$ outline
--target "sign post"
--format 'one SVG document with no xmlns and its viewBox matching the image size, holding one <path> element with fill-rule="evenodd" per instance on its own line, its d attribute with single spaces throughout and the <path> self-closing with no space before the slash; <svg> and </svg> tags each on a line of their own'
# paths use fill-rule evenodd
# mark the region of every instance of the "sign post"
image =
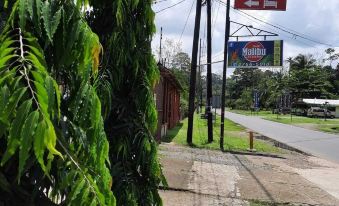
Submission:
<svg viewBox="0 0 339 206">
<path fill-rule="evenodd" d="M 235 0 L 235 4 L 234 5 L 235 9 L 250 10 L 271 10 L 286 11 L 287 1 L 288 0 Z"/>
</svg>

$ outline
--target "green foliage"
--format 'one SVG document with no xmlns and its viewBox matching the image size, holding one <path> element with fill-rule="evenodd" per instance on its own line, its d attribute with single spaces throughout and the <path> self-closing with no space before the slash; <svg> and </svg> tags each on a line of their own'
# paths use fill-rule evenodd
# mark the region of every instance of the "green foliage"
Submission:
<svg viewBox="0 0 339 206">
<path fill-rule="evenodd" d="M 102 0 L 100 4 L 92 1 L 93 10 L 87 12 L 86 17 L 88 23 L 101 40 L 104 52 L 101 65 L 103 69 L 101 78 L 98 82 L 98 88 L 102 88 L 99 94 L 104 106 L 105 128 L 110 144 L 110 152 L 109 150 L 112 177 L 114 178 L 112 189 L 117 198 L 117 205 L 162 205 L 157 186 L 164 181 L 157 155 L 157 147 L 153 137 L 157 124 L 157 116 L 153 96 L 153 88 L 158 78 L 159 72 L 151 50 L 151 40 L 155 30 L 154 19 L 155 15 L 151 7 L 152 1 L 124 0 L 118 0 L 114 1 Z M 104 94 L 111 93 L 109 98 Z"/>
<path fill-rule="evenodd" d="M 282 94 L 287 92 L 292 95 L 292 101 L 295 102 L 303 98 L 314 98 L 333 99 L 338 97 L 338 71 L 329 66 L 318 65 L 312 55 L 301 55 L 301 54 L 293 58 L 288 58 L 287 62 L 290 64 L 290 69 L 287 73 L 282 70 L 273 72 L 268 70 L 264 71 L 257 69 L 236 69 L 233 75 L 228 79 L 227 86 L 230 96 L 231 101 L 227 104 L 233 108 L 246 109 L 251 102 L 253 102 L 253 95 L 249 94 L 248 92 L 259 91 L 260 97 L 260 107 L 263 108 L 270 109 L 275 108 L 278 100 Z M 334 49 L 330 49 L 327 51 L 332 55 Z M 247 91 L 247 95 L 245 95 L 245 91 Z"/>
<path fill-rule="evenodd" d="M 109 169 L 108 153 L 109 148 L 101 115 L 101 105 L 94 83 L 97 77 L 99 60 L 100 46 L 99 39 L 86 24 L 78 8 L 71 2 L 43 0 L 18 0 L 13 7 L 5 29 L 0 36 L 0 141 L 1 157 L 0 178 L 0 203 L 7 205 L 56 205 L 115 205 L 115 199 L 111 190 L 112 179 Z"/>
</svg>

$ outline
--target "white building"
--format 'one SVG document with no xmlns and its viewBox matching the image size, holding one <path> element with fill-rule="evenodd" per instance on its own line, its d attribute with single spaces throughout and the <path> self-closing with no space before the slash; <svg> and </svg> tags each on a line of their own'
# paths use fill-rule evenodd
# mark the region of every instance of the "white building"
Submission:
<svg viewBox="0 0 339 206">
<path fill-rule="evenodd" d="M 331 107 L 335 107 L 335 111 L 336 115 L 335 115 L 338 119 L 339 115 L 339 100 L 322 99 L 303 99 L 303 102 L 309 105 L 314 106 L 322 107 L 323 106 L 326 104 L 327 104 L 327 106 Z"/>
</svg>

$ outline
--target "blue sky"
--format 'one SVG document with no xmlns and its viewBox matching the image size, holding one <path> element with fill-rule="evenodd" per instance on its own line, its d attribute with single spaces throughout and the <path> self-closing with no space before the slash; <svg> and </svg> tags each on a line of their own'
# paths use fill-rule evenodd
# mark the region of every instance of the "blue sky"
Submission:
<svg viewBox="0 0 339 206">
<path fill-rule="evenodd" d="M 339 0 L 287 0 L 287 11 L 242 11 L 262 20 L 281 27 L 287 28 L 288 30 L 319 42 L 329 44 L 336 48 L 339 53 Z M 155 48 L 159 46 L 159 39 L 160 27 L 163 27 L 163 39 L 168 38 L 179 42 L 182 31 L 183 33 L 181 40 L 183 51 L 191 55 L 193 36 L 195 11 L 196 7 L 196 0 L 184 0 L 183 2 L 174 7 L 156 14 L 156 19 L 157 33 L 154 37 L 152 46 Z M 279 37 L 269 37 L 268 39 L 275 40 L 280 39 L 284 40 L 284 58 L 293 57 L 300 53 L 313 55 L 320 60 L 325 57 L 324 51 L 328 46 L 305 40 L 282 31 L 263 23 L 253 19 L 238 11 L 231 9 L 231 20 L 240 23 L 279 34 Z M 212 0 L 212 21 L 213 41 L 212 52 L 213 61 L 222 60 L 223 44 L 224 44 L 225 16 L 226 7 L 217 0 Z M 157 0 L 160 2 L 153 5 L 154 11 L 158 11 L 183 0 Z M 203 38 L 206 22 L 206 7 L 202 7 L 201 32 L 200 37 Z M 216 73 L 221 73 L 222 64 L 214 64 L 212 70 Z M 233 24 L 231 27 L 231 33 L 239 27 Z M 255 38 L 239 39 L 242 40 L 255 40 Z M 188 19 L 185 30 L 183 30 L 187 17 Z M 230 75 L 234 70 L 229 70 L 228 75 Z M 235 0 L 231 0 L 232 7 Z M 225 3 L 226 0 L 219 0 Z"/>
</svg>

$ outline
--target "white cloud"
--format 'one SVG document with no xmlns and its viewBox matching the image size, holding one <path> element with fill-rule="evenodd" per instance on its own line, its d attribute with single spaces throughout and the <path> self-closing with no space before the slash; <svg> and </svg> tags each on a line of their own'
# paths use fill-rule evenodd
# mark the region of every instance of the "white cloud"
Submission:
<svg viewBox="0 0 339 206">
<path fill-rule="evenodd" d="M 244 11 L 247 13 L 270 23 L 291 29 L 299 34 L 317 41 L 331 44 L 334 46 L 339 46 L 339 0 L 288 0 L 287 12 L 277 11 Z M 285 41 L 284 52 L 284 58 L 295 56 L 300 53 L 307 54 L 314 54 L 315 57 L 320 58 L 325 55 L 323 51 L 329 46 L 327 46 L 308 41 L 299 37 L 293 38 L 293 35 L 289 34 L 250 18 L 238 11 L 231 10 L 231 20 L 248 25 L 252 25 L 257 28 L 280 34 L 279 37 L 271 37 L 267 39 L 281 39 Z M 159 35 L 160 27 L 163 26 L 164 38 L 171 38 L 178 41 L 183 30 L 188 15 L 193 2 L 197 0 L 187 0 L 182 3 L 172 8 L 157 14 L 155 19 L 158 32 L 154 39 L 153 48 L 159 45 Z M 219 12 L 217 13 L 219 5 L 218 1 L 213 1 L 212 14 L 212 19 L 215 19 L 215 28 L 213 28 L 213 52 L 212 57 L 219 55 L 213 59 L 219 60 L 223 58 L 222 52 L 224 45 L 225 13 L 225 6 L 220 4 Z M 184 34 L 182 37 L 182 42 L 183 50 L 190 55 L 192 47 L 194 26 L 194 20 L 196 7 L 194 3 Z M 163 9 L 181 0 L 169 0 L 155 4 L 153 7 L 155 11 Z M 201 28 L 200 37 L 203 38 L 206 21 L 206 7 L 202 7 L 202 11 Z M 213 66 L 213 71 L 220 72 L 222 68 L 222 64 L 217 64 Z M 231 33 L 239 27 L 232 25 L 231 29 Z M 240 39 L 243 40 L 254 40 L 252 39 Z"/>
</svg>

